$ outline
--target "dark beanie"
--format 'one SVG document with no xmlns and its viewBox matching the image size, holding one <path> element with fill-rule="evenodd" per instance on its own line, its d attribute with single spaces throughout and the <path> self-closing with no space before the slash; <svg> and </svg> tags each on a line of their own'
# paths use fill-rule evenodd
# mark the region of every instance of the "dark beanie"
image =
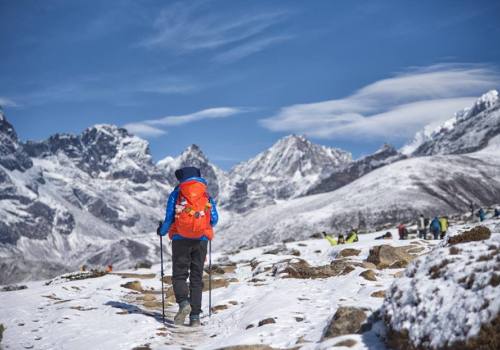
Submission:
<svg viewBox="0 0 500 350">
<path fill-rule="evenodd" d="M 192 177 L 201 177 L 201 172 L 199 168 L 193 167 L 185 167 L 175 171 L 175 176 L 180 182 Z"/>
</svg>

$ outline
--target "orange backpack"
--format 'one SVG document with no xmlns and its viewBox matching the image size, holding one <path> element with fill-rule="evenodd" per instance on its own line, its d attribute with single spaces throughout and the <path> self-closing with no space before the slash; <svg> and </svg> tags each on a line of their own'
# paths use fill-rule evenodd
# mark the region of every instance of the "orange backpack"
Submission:
<svg viewBox="0 0 500 350">
<path fill-rule="evenodd" d="M 178 234 L 185 238 L 198 239 L 205 235 L 210 241 L 213 237 L 213 232 L 210 221 L 211 215 L 211 205 L 207 191 L 207 186 L 200 182 L 193 180 L 184 182 L 179 185 L 179 193 L 175 208 L 175 219 L 169 230 L 169 236 L 172 240 L 173 235 Z"/>
</svg>

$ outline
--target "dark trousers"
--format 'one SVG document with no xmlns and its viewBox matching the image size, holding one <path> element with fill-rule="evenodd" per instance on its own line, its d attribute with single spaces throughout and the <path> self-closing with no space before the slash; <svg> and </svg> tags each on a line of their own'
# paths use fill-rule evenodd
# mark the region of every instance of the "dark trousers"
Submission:
<svg viewBox="0 0 500 350">
<path fill-rule="evenodd" d="M 207 252 L 207 241 L 183 239 L 181 240 L 172 240 L 172 276 L 174 293 L 176 298 L 176 302 L 180 304 L 185 301 L 189 301 L 192 309 L 191 314 L 192 316 L 201 314 L 202 297 L 203 283 L 202 279 L 203 273 L 203 268 Z M 187 283 L 189 277 L 189 288 Z"/>
</svg>

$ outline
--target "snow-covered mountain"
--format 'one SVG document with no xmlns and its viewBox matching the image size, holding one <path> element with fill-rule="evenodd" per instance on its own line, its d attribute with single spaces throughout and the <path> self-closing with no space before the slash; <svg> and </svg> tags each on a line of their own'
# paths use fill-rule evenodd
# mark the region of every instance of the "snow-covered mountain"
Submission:
<svg viewBox="0 0 500 350">
<path fill-rule="evenodd" d="M 103 265 L 112 263 L 116 266 L 130 266 L 139 260 L 156 257 L 155 245 L 141 236 L 153 231 L 162 215 L 164 200 L 171 187 L 152 162 L 147 142 L 129 134 L 116 126 L 100 125 L 89 128 L 80 135 L 54 135 L 45 141 L 22 144 L 18 140 L 14 129 L 2 114 L 0 121 L 0 245 L 0 283 L 27 278 L 44 278 L 68 269 L 73 270 L 84 264 Z"/>
<path fill-rule="evenodd" d="M 496 90 L 491 90 L 483 95 L 470 107 L 456 113 L 453 117 L 437 127 L 429 125 L 421 131 L 417 133 L 413 141 L 401 149 L 401 152 L 410 156 L 417 156 L 441 154 L 458 154 L 474 152 L 486 146 L 489 140 L 500 133 L 500 99 Z"/>
<path fill-rule="evenodd" d="M 305 195 L 311 188 L 315 186 L 337 169 L 349 163 L 352 159 L 351 154 L 342 150 L 314 144 L 303 136 L 291 135 L 281 139 L 268 149 L 251 159 L 236 166 L 229 174 L 229 182 L 221 199 L 223 207 L 239 212 L 245 212 L 253 208 L 260 207 L 276 203 L 280 201 Z"/>
</svg>

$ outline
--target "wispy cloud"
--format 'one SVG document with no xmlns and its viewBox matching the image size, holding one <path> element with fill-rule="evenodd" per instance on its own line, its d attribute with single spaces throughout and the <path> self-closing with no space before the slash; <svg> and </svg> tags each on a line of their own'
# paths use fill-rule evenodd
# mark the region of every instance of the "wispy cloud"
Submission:
<svg viewBox="0 0 500 350">
<path fill-rule="evenodd" d="M 19 104 L 17 103 L 13 100 L 9 98 L 0 96 L 0 107 L 19 107 Z"/>
<path fill-rule="evenodd" d="M 289 17 L 289 12 L 281 11 L 254 12 L 241 14 L 233 13 L 210 12 L 210 6 L 205 2 L 192 3 L 178 2 L 163 9 L 153 23 L 153 34 L 139 42 L 138 46 L 150 48 L 161 48 L 170 50 L 177 54 L 183 54 L 195 51 L 208 50 L 217 50 L 214 60 L 225 63 L 234 61 L 263 50 L 268 47 L 291 38 L 289 35 L 277 34 L 272 33 L 275 26 Z"/>
<path fill-rule="evenodd" d="M 486 91 L 499 85 L 500 81 L 500 74 L 495 68 L 482 65 L 439 64 L 423 68 L 414 68 L 390 78 L 377 81 L 364 87 L 347 97 L 314 103 L 293 105 L 282 108 L 275 116 L 260 120 L 260 124 L 270 130 L 303 133 L 314 137 L 348 139 L 355 137 L 383 137 L 388 140 L 405 139 L 430 122 L 449 118 L 457 111 L 471 104 L 473 100 Z"/>
<path fill-rule="evenodd" d="M 189 123 L 206 119 L 214 119 L 225 118 L 248 111 L 244 108 L 224 107 L 218 107 L 216 108 L 211 108 L 184 115 L 167 116 L 162 118 L 145 120 L 124 125 L 124 127 L 134 134 L 145 137 L 154 137 L 162 135 L 166 133 L 165 127 L 174 127 Z"/>
<path fill-rule="evenodd" d="M 52 82 L 41 82 L 34 88 L 21 95 L 16 96 L 16 102 L 18 99 L 22 105 L 40 105 L 57 102 L 79 102 L 97 100 L 104 100 L 119 104 L 124 105 L 136 100 L 135 96 L 142 94 L 179 95 L 192 93 L 203 88 L 203 85 L 186 78 L 167 76 L 138 76 L 122 74 L 123 75 L 102 74 L 102 75 L 78 77 L 73 78 L 67 81 Z"/>
</svg>

